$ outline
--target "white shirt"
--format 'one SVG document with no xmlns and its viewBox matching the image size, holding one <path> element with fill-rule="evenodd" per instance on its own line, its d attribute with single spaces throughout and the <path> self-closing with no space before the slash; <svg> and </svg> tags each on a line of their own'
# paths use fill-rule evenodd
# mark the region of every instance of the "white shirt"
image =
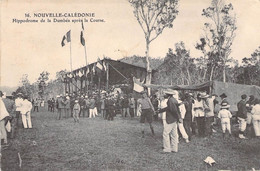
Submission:
<svg viewBox="0 0 260 171">
<path fill-rule="evenodd" d="M 182 101 L 178 99 L 177 101 L 179 105 L 180 103 L 179 108 L 182 120 L 183 119 L 184 119 L 186 113 L 186 109 L 184 103 L 183 105 Z M 182 104 L 180 104 L 181 102 Z"/>
<path fill-rule="evenodd" d="M 218 114 L 218 118 L 222 119 L 227 118 L 232 118 L 232 115 L 230 111 L 226 109 L 221 109 Z"/>
<path fill-rule="evenodd" d="M 192 115 L 195 117 L 204 117 L 205 114 L 203 110 L 203 100 L 200 101 L 196 100 L 195 99 L 193 106 L 192 105 L 193 110 L 192 110 L 194 114 Z"/>
<path fill-rule="evenodd" d="M 159 109 L 162 109 L 166 107 L 167 107 L 167 103 L 168 99 L 162 99 L 164 100 L 160 101 L 159 107 L 161 108 Z M 165 120 L 166 118 L 166 112 L 163 112 L 162 115 L 162 119 Z"/>
<path fill-rule="evenodd" d="M 19 97 L 15 99 L 16 112 L 17 111 L 21 111 L 22 103 L 23 103 L 23 99 Z"/>
<path fill-rule="evenodd" d="M 25 114 L 30 111 L 31 111 L 32 107 L 32 103 L 26 99 L 24 101 L 23 99 L 21 110 L 21 114 Z"/>
<path fill-rule="evenodd" d="M 254 115 L 260 115 L 260 104 L 255 104 L 257 105 L 253 105 L 251 113 Z"/>
<path fill-rule="evenodd" d="M 0 97 L 0 120 L 4 119 L 6 116 L 9 116 L 9 113 L 7 111 L 4 103 L 2 97 Z"/>
<path fill-rule="evenodd" d="M 210 111 L 208 112 L 206 112 L 206 117 L 209 117 L 214 116 L 214 98 L 209 98 L 207 99 L 208 105 L 207 106 L 209 107 Z"/>
</svg>

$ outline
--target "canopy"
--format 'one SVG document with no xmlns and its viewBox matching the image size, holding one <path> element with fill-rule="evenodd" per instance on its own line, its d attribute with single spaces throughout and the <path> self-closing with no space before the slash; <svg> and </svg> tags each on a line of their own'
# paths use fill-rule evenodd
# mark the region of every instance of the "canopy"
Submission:
<svg viewBox="0 0 260 171">
<path fill-rule="evenodd" d="M 218 96 L 224 93 L 227 95 L 227 99 L 231 106 L 230 109 L 232 111 L 237 111 L 237 104 L 241 99 L 241 95 L 245 94 L 248 96 L 252 95 L 256 98 L 260 99 L 260 88 L 259 86 L 251 85 L 246 85 L 231 83 L 227 83 L 216 81 L 210 81 L 212 82 L 207 82 L 199 84 L 193 85 L 164 85 L 144 84 L 145 87 L 156 89 L 166 89 L 168 88 L 178 90 L 183 90 L 202 91 L 209 91 L 211 88 L 211 93 L 217 94 Z"/>
</svg>

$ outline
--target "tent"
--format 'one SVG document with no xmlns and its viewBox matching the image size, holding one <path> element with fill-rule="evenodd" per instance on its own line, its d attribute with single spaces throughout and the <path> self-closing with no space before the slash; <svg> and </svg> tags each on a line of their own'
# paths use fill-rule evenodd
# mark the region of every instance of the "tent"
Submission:
<svg viewBox="0 0 260 171">
<path fill-rule="evenodd" d="M 260 88 L 259 86 L 251 85 L 246 85 L 231 83 L 226 83 L 218 81 L 210 81 L 212 82 L 207 82 L 199 84 L 193 85 L 163 85 L 145 84 L 142 86 L 148 87 L 154 89 L 166 89 L 168 88 L 178 90 L 183 90 L 200 91 L 204 91 L 211 92 L 211 94 L 217 94 L 218 96 L 224 93 L 228 96 L 227 99 L 231 106 L 230 109 L 232 111 L 237 111 L 237 104 L 241 99 L 241 95 L 245 94 L 248 96 L 252 95 L 257 98 L 260 99 Z M 218 100 L 220 101 L 220 97 Z"/>
</svg>

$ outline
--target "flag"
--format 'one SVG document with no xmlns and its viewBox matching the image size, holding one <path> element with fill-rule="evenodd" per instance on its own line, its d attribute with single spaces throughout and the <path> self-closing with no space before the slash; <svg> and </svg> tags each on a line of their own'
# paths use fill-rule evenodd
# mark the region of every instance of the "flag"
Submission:
<svg viewBox="0 0 260 171">
<path fill-rule="evenodd" d="M 70 78 L 72 78 L 73 77 L 71 73 L 69 73 L 68 76 Z"/>
<path fill-rule="evenodd" d="M 82 30 L 80 36 L 80 41 L 83 46 L 85 46 L 84 32 L 84 28 L 83 21 L 82 22 Z"/>
<path fill-rule="evenodd" d="M 66 45 L 65 44 L 66 36 L 64 35 L 61 43 L 62 47 Z"/>
<path fill-rule="evenodd" d="M 134 85 L 133 90 L 140 93 L 140 92 L 144 91 L 144 88 L 140 82 L 134 77 L 133 78 Z"/>
<path fill-rule="evenodd" d="M 67 40 L 67 42 L 71 42 L 71 30 L 70 30 L 63 36 L 61 44 L 63 48 L 64 45 L 65 47 L 65 40 Z"/>
<path fill-rule="evenodd" d="M 106 63 L 103 63 L 103 67 L 105 71 L 107 70 Z"/>
<path fill-rule="evenodd" d="M 100 69 L 101 70 L 103 70 L 103 67 L 101 63 L 100 62 L 102 61 L 98 61 L 96 64 L 96 67 Z"/>
<path fill-rule="evenodd" d="M 85 45 L 85 40 L 83 35 L 83 31 L 81 31 L 80 40 L 81 43 L 84 47 Z"/>
<path fill-rule="evenodd" d="M 67 38 L 67 42 L 71 42 L 71 30 L 69 30 L 66 34 Z"/>
<path fill-rule="evenodd" d="M 92 70 L 93 74 L 95 74 L 95 70 L 96 66 L 94 63 L 93 66 Z"/>
<path fill-rule="evenodd" d="M 89 72 L 89 68 L 87 68 L 86 72 L 86 76 L 87 76 Z"/>
<path fill-rule="evenodd" d="M 81 77 L 83 76 L 83 74 L 81 70 L 80 69 L 78 76 Z"/>
</svg>

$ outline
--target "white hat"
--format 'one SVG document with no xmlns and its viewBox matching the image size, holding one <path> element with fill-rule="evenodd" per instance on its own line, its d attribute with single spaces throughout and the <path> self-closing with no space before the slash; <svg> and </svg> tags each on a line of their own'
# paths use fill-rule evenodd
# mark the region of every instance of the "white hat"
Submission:
<svg viewBox="0 0 260 171">
<path fill-rule="evenodd" d="M 174 95 L 178 94 L 178 91 L 170 89 L 168 89 L 163 92 L 166 94 Z"/>
<path fill-rule="evenodd" d="M 230 105 L 228 103 L 224 102 L 221 104 L 221 108 L 224 108 L 222 109 L 226 108 L 230 108 Z"/>
</svg>

